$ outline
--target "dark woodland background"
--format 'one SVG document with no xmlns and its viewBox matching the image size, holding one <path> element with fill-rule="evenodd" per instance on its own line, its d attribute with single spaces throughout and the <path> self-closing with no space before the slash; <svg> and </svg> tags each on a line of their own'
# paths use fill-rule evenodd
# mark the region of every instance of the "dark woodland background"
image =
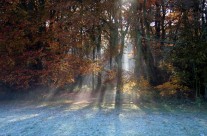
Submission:
<svg viewBox="0 0 207 136">
<path fill-rule="evenodd" d="M 115 101 L 117 106 L 121 105 L 122 98 L 122 94 L 128 91 L 142 94 L 144 99 L 186 99 L 202 101 L 207 99 L 207 0 L 125 0 L 120 1 L 116 0 L 0 0 L 0 94 L 2 99 L 20 94 L 33 92 L 33 94 L 40 95 L 47 90 L 55 90 L 55 94 L 62 92 L 66 92 L 83 91 L 85 86 L 91 90 L 92 95 L 99 93 L 104 96 L 104 90 L 116 87 L 116 96 Z M 151 95 L 154 97 L 147 97 Z"/>
</svg>

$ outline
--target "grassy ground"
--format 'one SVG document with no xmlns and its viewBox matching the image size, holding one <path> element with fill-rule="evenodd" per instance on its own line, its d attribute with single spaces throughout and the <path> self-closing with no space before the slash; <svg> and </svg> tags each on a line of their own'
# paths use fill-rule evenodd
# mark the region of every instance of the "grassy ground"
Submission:
<svg viewBox="0 0 207 136">
<path fill-rule="evenodd" d="M 122 109 L 117 111 L 113 103 L 107 102 L 100 104 L 99 105 L 95 99 L 80 99 L 74 100 L 68 99 L 57 99 L 41 101 L 29 101 L 21 100 L 5 101 L 0 103 L 0 135 L 3 136 L 47 136 L 57 136 L 55 135 L 64 136 L 147 136 L 163 136 L 167 135 L 172 136 L 207 136 L 207 107 L 205 103 L 199 106 L 197 104 L 189 102 L 184 103 L 177 101 L 158 101 L 148 102 L 126 103 L 122 105 Z"/>
<path fill-rule="evenodd" d="M 103 100 L 100 104 L 100 95 L 93 96 L 87 91 L 80 91 L 82 92 L 71 93 L 63 92 L 59 94 L 54 94 L 56 92 L 44 93 L 37 97 L 39 95 L 30 94 L 23 97 L 17 96 L 10 100 L 0 101 L 0 136 L 48 136 L 93 136 L 167 136 L 165 135 L 174 136 L 207 136 L 207 104 L 203 101 L 199 102 L 195 102 L 188 100 L 166 99 L 153 99 L 153 96 L 147 95 L 141 96 L 134 100 L 134 94 L 125 93 L 121 110 L 116 110 L 114 103 L 115 93 L 112 91 L 106 91 L 104 94 Z"/>
</svg>

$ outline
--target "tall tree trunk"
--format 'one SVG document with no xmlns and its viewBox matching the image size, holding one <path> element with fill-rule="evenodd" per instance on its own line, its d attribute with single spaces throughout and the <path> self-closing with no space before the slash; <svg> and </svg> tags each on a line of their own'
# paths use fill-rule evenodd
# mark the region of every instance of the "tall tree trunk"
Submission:
<svg viewBox="0 0 207 136">
<path fill-rule="evenodd" d="M 158 2 L 156 2 L 156 8 L 155 21 L 155 29 L 156 33 L 155 31 L 156 35 L 156 39 L 158 39 L 159 41 L 160 37 L 160 31 L 161 31 L 160 27 L 161 23 L 160 22 L 161 18 L 160 11 L 160 3 Z"/>
<path fill-rule="evenodd" d="M 119 109 L 117 110 L 121 109 L 122 101 L 123 86 L 122 71 L 122 59 L 123 55 L 124 43 L 125 39 L 124 41 L 125 36 L 123 33 L 121 36 L 121 47 L 120 47 L 118 55 L 116 56 L 117 70 L 117 82 L 116 89 L 115 104 L 115 109 Z"/>
<path fill-rule="evenodd" d="M 119 54 L 116 59 L 117 59 L 116 61 L 118 66 L 117 71 L 117 83 L 116 88 L 117 86 L 116 90 L 115 103 L 115 107 L 116 109 L 120 109 L 121 108 L 122 100 L 123 85 L 122 76 L 122 56 L 123 55 Z"/>
<path fill-rule="evenodd" d="M 143 54 L 147 69 L 147 73 L 148 81 L 153 85 L 159 84 L 158 83 L 157 70 L 155 65 L 153 56 L 151 51 L 150 42 L 150 35 L 149 22 L 147 20 L 147 15 L 146 4 L 146 0 L 144 0 L 143 11 L 143 21 L 141 21 L 141 26 L 142 32 L 144 36 L 145 39 L 143 40 L 145 41 L 143 46 L 142 47 Z"/>
<path fill-rule="evenodd" d="M 95 72 L 93 70 L 92 75 L 92 92 L 95 92 Z M 95 53 L 96 48 L 93 48 L 93 61 L 95 61 L 95 57 L 96 51 Z"/>
<path fill-rule="evenodd" d="M 202 7 L 201 12 L 202 26 L 202 31 L 203 29 L 202 33 L 203 31 L 201 39 L 202 38 L 204 40 L 206 40 L 207 38 L 207 19 L 206 14 L 207 16 L 207 11 L 205 10 L 205 6 L 206 0 L 202 0 Z"/>
<path fill-rule="evenodd" d="M 109 61 L 110 69 L 112 69 L 113 57 L 116 55 L 117 51 L 116 46 L 117 48 L 118 42 L 118 26 L 116 23 L 113 28 L 113 29 L 110 30 L 110 39 L 109 44 L 110 42 L 110 48 L 109 46 L 110 50 L 109 48 L 110 52 L 110 60 Z"/>
<path fill-rule="evenodd" d="M 101 58 L 101 39 L 102 41 L 101 36 L 101 28 L 99 27 L 97 28 L 98 34 L 97 38 L 96 36 L 96 41 L 97 55 L 98 60 L 102 59 Z M 96 91 L 100 90 L 102 83 L 102 72 L 100 71 L 98 71 L 97 80 L 96 90 L 95 88 Z"/>
<path fill-rule="evenodd" d="M 142 36 L 140 24 L 141 24 L 140 21 L 141 20 L 139 16 L 137 15 L 138 13 L 137 9 L 138 10 L 140 8 L 138 3 L 136 0 L 134 4 L 132 7 L 132 8 L 134 15 L 132 16 L 135 16 L 134 20 L 133 24 L 134 22 L 134 50 L 135 64 L 134 73 L 136 77 L 137 78 L 139 79 L 142 75 L 143 74 L 142 71 L 142 63 L 143 65 L 142 58 Z"/>
<path fill-rule="evenodd" d="M 162 13 L 161 24 L 161 29 L 162 33 L 161 38 L 161 49 L 162 49 L 164 45 L 164 41 L 166 36 L 165 29 L 165 23 L 166 13 L 166 9 L 165 5 L 164 0 L 161 0 Z"/>
<path fill-rule="evenodd" d="M 135 37 L 136 35 L 135 40 L 135 50 L 136 48 L 135 53 L 135 69 L 134 71 L 137 78 L 140 78 L 142 74 L 141 67 L 142 69 L 142 38 L 141 33 L 138 27 L 140 26 L 137 25 L 135 29 Z"/>
<path fill-rule="evenodd" d="M 121 42 L 121 43 L 118 48 L 118 55 L 117 53 L 115 60 L 116 58 L 117 68 L 117 83 L 116 88 L 117 86 L 116 90 L 115 103 L 115 108 L 119 110 L 121 109 L 123 98 L 123 75 L 122 77 L 123 72 L 122 65 L 122 61 L 124 50 L 125 41 L 125 37 L 128 31 L 129 26 L 128 23 L 125 27 L 121 26 L 121 32 L 120 30 L 121 36 L 120 38 Z M 120 17 L 119 21 L 122 23 L 123 22 L 121 12 L 120 13 Z M 118 40 L 118 36 L 117 34 L 117 38 Z M 126 28 L 125 29 L 125 30 L 122 29 Z M 118 29 L 117 30 L 118 32 Z"/>
</svg>

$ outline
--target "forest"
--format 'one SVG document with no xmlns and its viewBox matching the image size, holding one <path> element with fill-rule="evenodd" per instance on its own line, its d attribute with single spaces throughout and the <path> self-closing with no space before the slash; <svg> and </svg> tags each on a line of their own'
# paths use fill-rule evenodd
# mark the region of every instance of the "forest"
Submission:
<svg viewBox="0 0 207 136">
<path fill-rule="evenodd" d="M 99 135 L 107 136 L 138 135 L 173 135 L 193 136 L 198 135 L 203 136 L 207 135 L 207 119 L 202 106 L 207 107 L 207 0 L 202 0 L 0 0 L 0 135 L 68 135 L 72 136 Z M 165 105 L 156 111 L 155 105 L 160 105 Z M 35 104 L 28 104 L 28 100 L 34 100 Z M 167 104 L 174 104 L 177 106 L 169 108 Z M 116 112 L 109 112 L 112 105 Z M 94 110 L 93 106 L 98 107 L 99 112 Z M 44 102 L 39 105 L 34 105 L 38 102 Z M 132 107 L 136 107 L 137 113 Z M 164 108 L 168 112 L 163 112 Z M 87 123 L 90 129 L 86 127 Z"/>
<path fill-rule="evenodd" d="M 3 0 L 0 3 L 0 27 L 0 82 L 1 90 L 20 92 L 25 91 L 31 91 L 35 88 L 41 87 L 54 88 L 57 90 L 65 90 L 71 93 L 77 87 L 80 91 L 83 86 L 87 86 L 95 94 L 104 90 L 109 86 L 116 89 L 116 102 L 120 103 L 122 93 L 126 91 L 136 92 L 139 90 L 145 92 L 146 90 L 155 92 L 158 97 L 162 97 L 184 99 L 188 98 L 193 99 L 207 99 L 207 2 L 203 0 L 99 0 Z"/>
</svg>

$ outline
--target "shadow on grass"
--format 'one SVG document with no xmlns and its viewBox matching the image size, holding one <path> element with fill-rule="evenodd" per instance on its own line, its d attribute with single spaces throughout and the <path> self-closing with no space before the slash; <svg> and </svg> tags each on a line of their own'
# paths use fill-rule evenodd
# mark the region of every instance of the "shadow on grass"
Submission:
<svg viewBox="0 0 207 136">
<path fill-rule="evenodd" d="M 88 103 L 81 103 L 77 104 L 72 101 L 62 101 L 56 102 L 50 102 L 38 104 L 26 105 L 18 105 L 12 108 L 12 105 L 2 106 L 0 110 L 0 135 L 55 135 L 84 136 L 88 135 L 93 136 L 99 135 L 100 136 L 111 136 L 134 135 L 145 134 L 142 132 L 148 132 L 152 130 L 157 130 L 152 127 L 157 127 L 153 123 L 165 123 L 165 126 L 169 126 L 183 120 L 187 118 L 187 124 L 192 120 L 199 126 L 203 126 L 207 128 L 206 123 L 206 117 L 184 116 L 175 116 L 171 117 L 169 114 L 158 116 L 157 121 L 155 118 L 157 117 L 155 113 L 173 113 L 174 108 L 160 104 L 150 103 L 128 104 L 129 105 L 123 104 L 123 109 L 119 110 L 112 108 L 108 108 L 108 106 L 103 106 L 97 105 L 96 101 Z M 137 107 L 137 109 L 133 109 L 128 106 L 132 106 L 132 105 Z M 172 122 L 170 122 L 169 118 L 173 118 Z M 141 111 L 143 114 L 139 115 Z M 193 127 L 192 124 L 189 128 Z M 192 134 L 196 134 L 193 131 Z M 153 119 L 155 119 L 152 124 Z"/>
</svg>

